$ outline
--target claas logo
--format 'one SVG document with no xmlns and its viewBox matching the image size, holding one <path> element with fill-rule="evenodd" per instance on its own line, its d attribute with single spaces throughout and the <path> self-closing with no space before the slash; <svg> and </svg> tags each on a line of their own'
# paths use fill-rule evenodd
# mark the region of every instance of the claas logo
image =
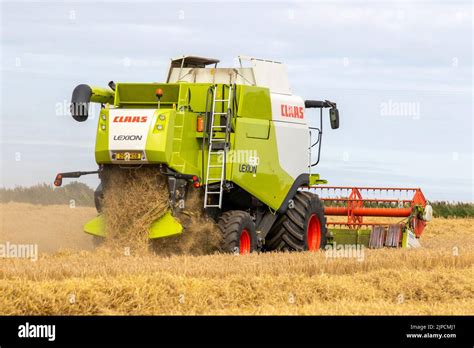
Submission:
<svg viewBox="0 0 474 348">
<path fill-rule="evenodd" d="M 113 120 L 113 122 L 122 123 L 143 123 L 147 121 L 147 116 L 116 116 Z"/>
<path fill-rule="evenodd" d="M 298 118 L 300 119 L 304 118 L 304 108 L 299 106 L 295 106 L 283 104 L 281 104 L 281 115 L 284 117 Z"/>
</svg>

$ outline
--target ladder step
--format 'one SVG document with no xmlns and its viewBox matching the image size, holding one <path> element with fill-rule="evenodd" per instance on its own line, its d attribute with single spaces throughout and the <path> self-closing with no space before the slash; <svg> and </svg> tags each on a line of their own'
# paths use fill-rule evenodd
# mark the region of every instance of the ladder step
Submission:
<svg viewBox="0 0 474 348">
<path fill-rule="evenodd" d="M 220 142 L 219 143 L 215 143 L 211 144 L 213 145 L 211 150 L 212 152 L 222 154 L 224 157 L 224 149 L 226 145 L 224 142 Z"/>
<path fill-rule="evenodd" d="M 217 128 L 222 129 L 220 128 L 225 128 L 228 126 L 223 125 L 225 126 L 213 126 L 210 128 Z"/>
<path fill-rule="evenodd" d="M 219 208 L 220 208 L 220 205 L 206 205 L 205 208 L 211 207 L 212 209 L 212 207 Z"/>
<path fill-rule="evenodd" d="M 229 99 L 216 99 L 215 102 L 218 102 L 229 101 Z"/>
<path fill-rule="evenodd" d="M 226 112 L 215 112 L 212 114 L 217 115 L 225 115 L 228 113 Z"/>
<path fill-rule="evenodd" d="M 211 194 L 220 194 L 220 191 L 208 191 L 207 193 L 208 195 Z"/>
</svg>

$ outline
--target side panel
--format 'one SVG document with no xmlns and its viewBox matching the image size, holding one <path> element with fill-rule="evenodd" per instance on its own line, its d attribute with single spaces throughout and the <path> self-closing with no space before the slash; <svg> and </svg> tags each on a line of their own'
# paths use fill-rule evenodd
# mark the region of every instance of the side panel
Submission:
<svg viewBox="0 0 474 348">
<path fill-rule="evenodd" d="M 309 140 L 308 129 L 306 125 L 282 122 L 272 122 L 276 135 L 279 158 L 279 162 L 281 166 L 289 175 L 295 179 L 300 175 L 309 173 L 308 163 L 309 157 Z"/>
<path fill-rule="evenodd" d="M 228 164 L 232 166 L 232 181 L 275 210 L 279 209 L 292 185 L 294 180 L 280 165 L 275 128 L 271 121 L 267 138 L 249 137 L 248 134 L 252 134 L 252 129 L 255 125 L 255 119 L 245 118 L 237 118 L 233 154 L 231 163 Z"/>
<path fill-rule="evenodd" d="M 182 108 L 190 112 L 200 112 L 202 113 L 206 111 L 206 96 L 209 90 L 210 84 L 181 84 L 179 100 L 178 109 L 179 111 Z M 211 103 L 211 98 L 209 94 L 208 101 L 208 109 Z"/>
<path fill-rule="evenodd" d="M 309 133 L 309 129 L 305 117 L 305 110 L 302 98 L 295 96 L 290 96 L 272 93 L 271 96 L 273 124 L 275 128 L 280 166 L 295 179 L 302 174 L 309 174 L 309 148 L 310 144 Z"/>
<path fill-rule="evenodd" d="M 267 120 L 253 119 L 250 118 L 245 121 L 250 125 L 246 129 L 246 134 L 247 138 L 267 139 L 269 138 L 270 126 L 270 121 Z"/>
<path fill-rule="evenodd" d="M 239 85 L 237 89 L 238 103 L 238 109 L 237 116 L 242 117 L 255 118 L 260 119 L 271 120 L 272 116 L 272 111 L 270 99 L 270 93 L 268 89 L 269 88 L 265 88 L 250 86 Z"/>
<path fill-rule="evenodd" d="M 175 117 L 175 110 L 163 109 L 161 110 L 155 110 L 154 112 L 152 121 L 148 129 L 146 144 L 145 149 L 147 161 L 151 163 L 170 163 L 173 149 L 173 137 Z M 162 129 L 158 129 L 159 126 Z"/>
<path fill-rule="evenodd" d="M 190 112 L 176 112 L 175 117 L 172 141 L 172 152 L 169 164 L 170 167 L 178 172 L 185 174 L 201 175 L 201 163 L 200 159 L 201 149 L 201 141 L 197 137 L 196 127 L 197 119 L 196 113 Z"/>
<path fill-rule="evenodd" d="M 271 103 L 272 117 L 273 121 L 287 122 L 291 123 L 295 123 L 307 125 L 305 114 L 305 110 L 303 98 L 296 96 L 271 93 Z"/>
</svg>

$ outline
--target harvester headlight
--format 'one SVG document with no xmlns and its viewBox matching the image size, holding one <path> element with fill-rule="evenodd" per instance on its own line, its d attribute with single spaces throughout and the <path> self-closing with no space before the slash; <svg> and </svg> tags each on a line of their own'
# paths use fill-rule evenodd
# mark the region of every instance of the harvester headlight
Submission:
<svg viewBox="0 0 474 348">
<path fill-rule="evenodd" d="M 163 125 L 159 124 L 157 126 L 157 130 L 162 130 L 163 129 Z"/>
<path fill-rule="evenodd" d="M 102 118 L 105 122 L 106 118 L 106 115 L 104 114 L 102 114 Z"/>
<path fill-rule="evenodd" d="M 101 126 L 101 129 L 105 131 L 106 129 L 106 127 L 103 123 Z"/>
<path fill-rule="evenodd" d="M 166 117 L 164 114 L 160 114 L 159 116 L 160 120 L 164 121 Z"/>
</svg>

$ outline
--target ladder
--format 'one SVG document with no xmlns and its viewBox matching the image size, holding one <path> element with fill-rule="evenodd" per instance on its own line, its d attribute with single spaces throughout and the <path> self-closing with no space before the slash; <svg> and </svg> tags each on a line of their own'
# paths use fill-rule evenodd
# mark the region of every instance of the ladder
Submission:
<svg viewBox="0 0 474 348">
<path fill-rule="evenodd" d="M 223 94 L 222 99 L 217 99 L 217 85 L 213 86 L 212 108 L 210 113 L 211 117 L 209 129 L 209 138 L 207 162 L 206 172 L 205 187 L 204 208 L 221 208 L 222 204 L 223 192 L 226 174 L 226 162 L 227 152 L 229 148 L 230 140 L 230 127 L 232 103 L 233 91 L 233 84 L 228 85 L 223 85 Z M 227 108 L 221 112 L 215 112 L 219 103 L 227 103 Z M 224 132 L 225 138 L 217 137 L 217 131 L 221 134 Z M 228 88 L 228 98 L 225 98 L 225 88 Z M 216 119 L 219 120 L 218 125 L 215 124 Z M 221 121 L 224 116 L 224 126 Z"/>
</svg>

